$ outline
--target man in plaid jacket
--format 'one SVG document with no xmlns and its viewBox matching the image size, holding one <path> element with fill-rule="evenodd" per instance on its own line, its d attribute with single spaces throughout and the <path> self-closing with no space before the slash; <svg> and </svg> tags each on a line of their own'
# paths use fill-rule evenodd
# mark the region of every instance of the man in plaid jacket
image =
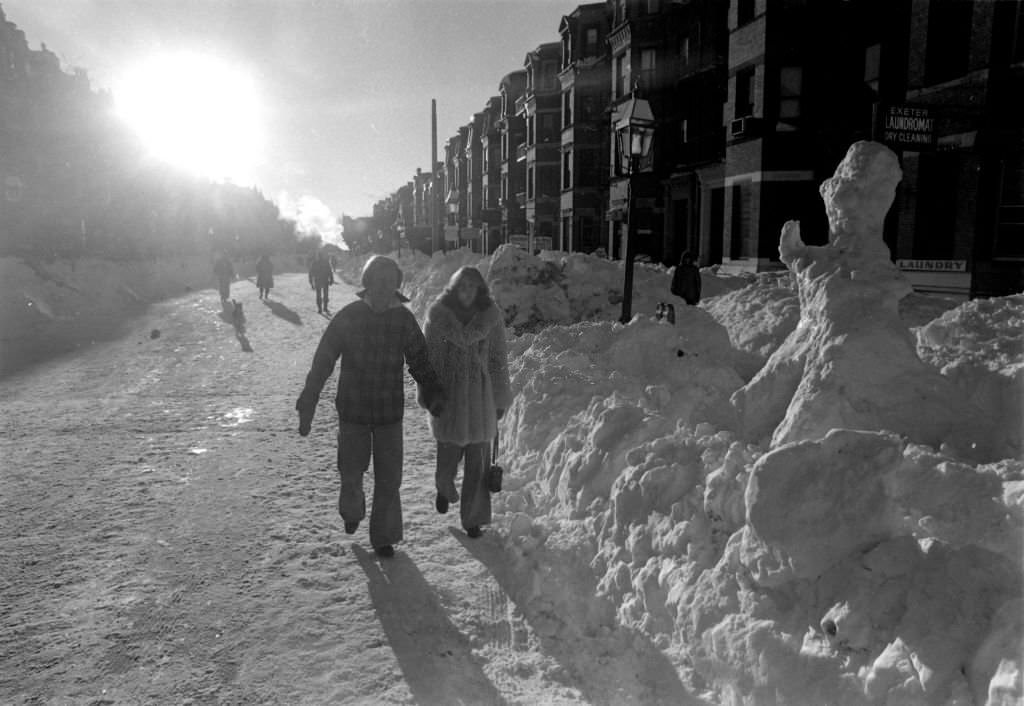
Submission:
<svg viewBox="0 0 1024 706">
<path fill-rule="evenodd" d="M 407 362 L 410 373 L 425 391 L 424 403 L 432 415 L 439 415 L 443 407 L 443 390 L 428 358 L 424 336 L 413 314 L 402 303 L 409 301 L 397 291 L 403 276 L 395 260 L 375 255 L 364 266 L 361 278 L 364 289 L 356 294 L 360 299 L 344 307 L 330 322 L 320 341 L 297 404 L 300 436 L 308 435 L 321 390 L 341 358 L 336 404 L 339 420 L 337 461 L 341 482 L 338 508 L 348 534 L 353 534 L 366 514 L 363 477 L 372 456 L 374 468 L 374 487 L 369 530 L 371 544 L 379 556 L 393 556 L 393 545 L 403 538 L 403 525 L 399 490 L 402 478 L 403 452 L 404 381 L 403 364 Z"/>
</svg>

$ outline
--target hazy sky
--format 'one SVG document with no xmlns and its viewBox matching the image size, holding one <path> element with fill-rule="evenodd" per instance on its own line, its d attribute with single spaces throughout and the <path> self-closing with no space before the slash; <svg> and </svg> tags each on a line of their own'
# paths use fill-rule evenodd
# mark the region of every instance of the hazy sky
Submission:
<svg viewBox="0 0 1024 706">
<path fill-rule="evenodd" d="M 410 180 L 417 167 L 430 167 L 430 100 L 437 99 L 439 157 L 443 157 L 443 143 L 484 106 L 505 74 L 522 68 L 526 53 L 543 43 L 558 41 L 559 20 L 580 3 L 555 0 L 0 0 L 8 19 L 24 30 L 32 49 L 43 43 L 60 58 L 65 68 L 86 68 L 94 87 L 110 88 L 127 69 L 156 54 L 186 50 L 225 60 L 253 77 L 263 106 L 265 157 L 254 173 L 256 184 L 267 196 L 288 208 L 308 196 L 320 200 L 335 214 L 370 215 L 372 204 Z"/>
</svg>

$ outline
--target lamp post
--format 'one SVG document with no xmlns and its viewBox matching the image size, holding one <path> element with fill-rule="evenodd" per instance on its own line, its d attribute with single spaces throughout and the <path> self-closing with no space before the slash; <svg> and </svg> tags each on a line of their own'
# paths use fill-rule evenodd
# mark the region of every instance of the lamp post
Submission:
<svg viewBox="0 0 1024 706">
<path fill-rule="evenodd" d="M 641 171 L 646 171 L 646 162 L 653 144 L 654 134 L 654 118 L 648 100 L 638 97 L 634 89 L 631 96 L 618 112 L 620 117 L 615 124 L 615 130 L 618 153 L 627 173 L 626 219 L 627 223 L 625 269 L 622 306 L 620 321 L 625 324 L 631 320 L 632 314 L 633 275 L 637 232 L 633 210 L 633 186 L 634 176 Z"/>
</svg>

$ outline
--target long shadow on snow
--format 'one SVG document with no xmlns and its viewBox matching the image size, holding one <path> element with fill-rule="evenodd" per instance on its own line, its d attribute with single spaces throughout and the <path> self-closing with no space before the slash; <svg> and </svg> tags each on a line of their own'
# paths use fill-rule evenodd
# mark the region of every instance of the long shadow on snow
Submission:
<svg viewBox="0 0 1024 706">
<path fill-rule="evenodd" d="M 269 308 L 273 314 L 297 326 L 301 326 L 303 323 L 299 314 L 295 311 L 290 309 L 282 303 L 277 301 L 272 301 L 268 299 L 263 299 L 263 304 Z"/>
<path fill-rule="evenodd" d="M 599 624 L 587 624 L 587 617 L 577 613 L 568 619 L 564 617 L 585 602 L 593 604 L 596 591 L 594 584 L 568 586 L 562 582 L 546 591 L 542 584 L 541 594 L 588 597 L 572 605 L 562 605 L 549 601 L 531 601 L 528 596 L 537 593 L 533 575 L 526 575 L 511 555 L 485 534 L 483 539 L 472 539 L 451 526 L 449 530 L 469 553 L 486 567 L 538 636 L 543 651 L 558 662 L 572 678 L 571 686 L 578 688 L 588 701 L 596 706 L 613 706 L 624 702 L 624 697 L 616 692 L 608 680 L 615 670 L 602 659 L 611 656 L 613 662 L 619 661 L 615 656 L 627 649 L 636 655 L 635 664 L 639 670 L 635 675 L 635 682 L 646 690 L 637 703 L 648 704 L 675 704 L 681 706 L 696 706 L 703 703 L 692 694 L 681 681 L 671 662 L 644 634 L 628 628 L 591 619 Z M 573 557 L 552 557 L 570 563 Z M 606 606 L 609 617 L 615 615 L 610 606 Z"/>
<path fill-rule="evenodd" d="M 400 550 L 390 559 L 377 559 L 373 553 L 355 544 L 351 549 L 368 577 L 370 594 L 374 607 L 416 702 L 425 706 L 456 704 L 506 704 L 504 700 L 483 671 L 481 663 L 473 656 L 468 639 L 452 624 L 434 591 L 413 561 Z"/>
<path fill-rule="evenodd" d="M 245 319 L 235 320 L 233 313 L 233 307 L 225 301 L 222 301 L 222 310 L 219 314 L 221 319 L 232 326 L 234 330 L 236 338 L 239 342 L 243 352 L 253 352 L 252 347 L 246 335 Z"/>
</svg>

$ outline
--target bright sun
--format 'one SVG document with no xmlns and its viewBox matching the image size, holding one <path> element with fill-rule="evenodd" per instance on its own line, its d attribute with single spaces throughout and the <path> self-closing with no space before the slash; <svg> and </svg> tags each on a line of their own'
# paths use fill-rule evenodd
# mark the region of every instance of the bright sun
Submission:
<svg viewBox="0 0 1024 706">
<path fill-rule="evenodd" d="M 117 114 L 139 133 L 145 145 L 155 156 L 201 176 L 213 179 L 227 179 L 239 184 L 252 184 L 254 168 L 262 161 L 263 142 L 261 106 L 255 84 L 245 73 L 216 58 L 192 53 L 176 53 L 157 56 L 133 66 L 112 86 Z"/>
</svg>

